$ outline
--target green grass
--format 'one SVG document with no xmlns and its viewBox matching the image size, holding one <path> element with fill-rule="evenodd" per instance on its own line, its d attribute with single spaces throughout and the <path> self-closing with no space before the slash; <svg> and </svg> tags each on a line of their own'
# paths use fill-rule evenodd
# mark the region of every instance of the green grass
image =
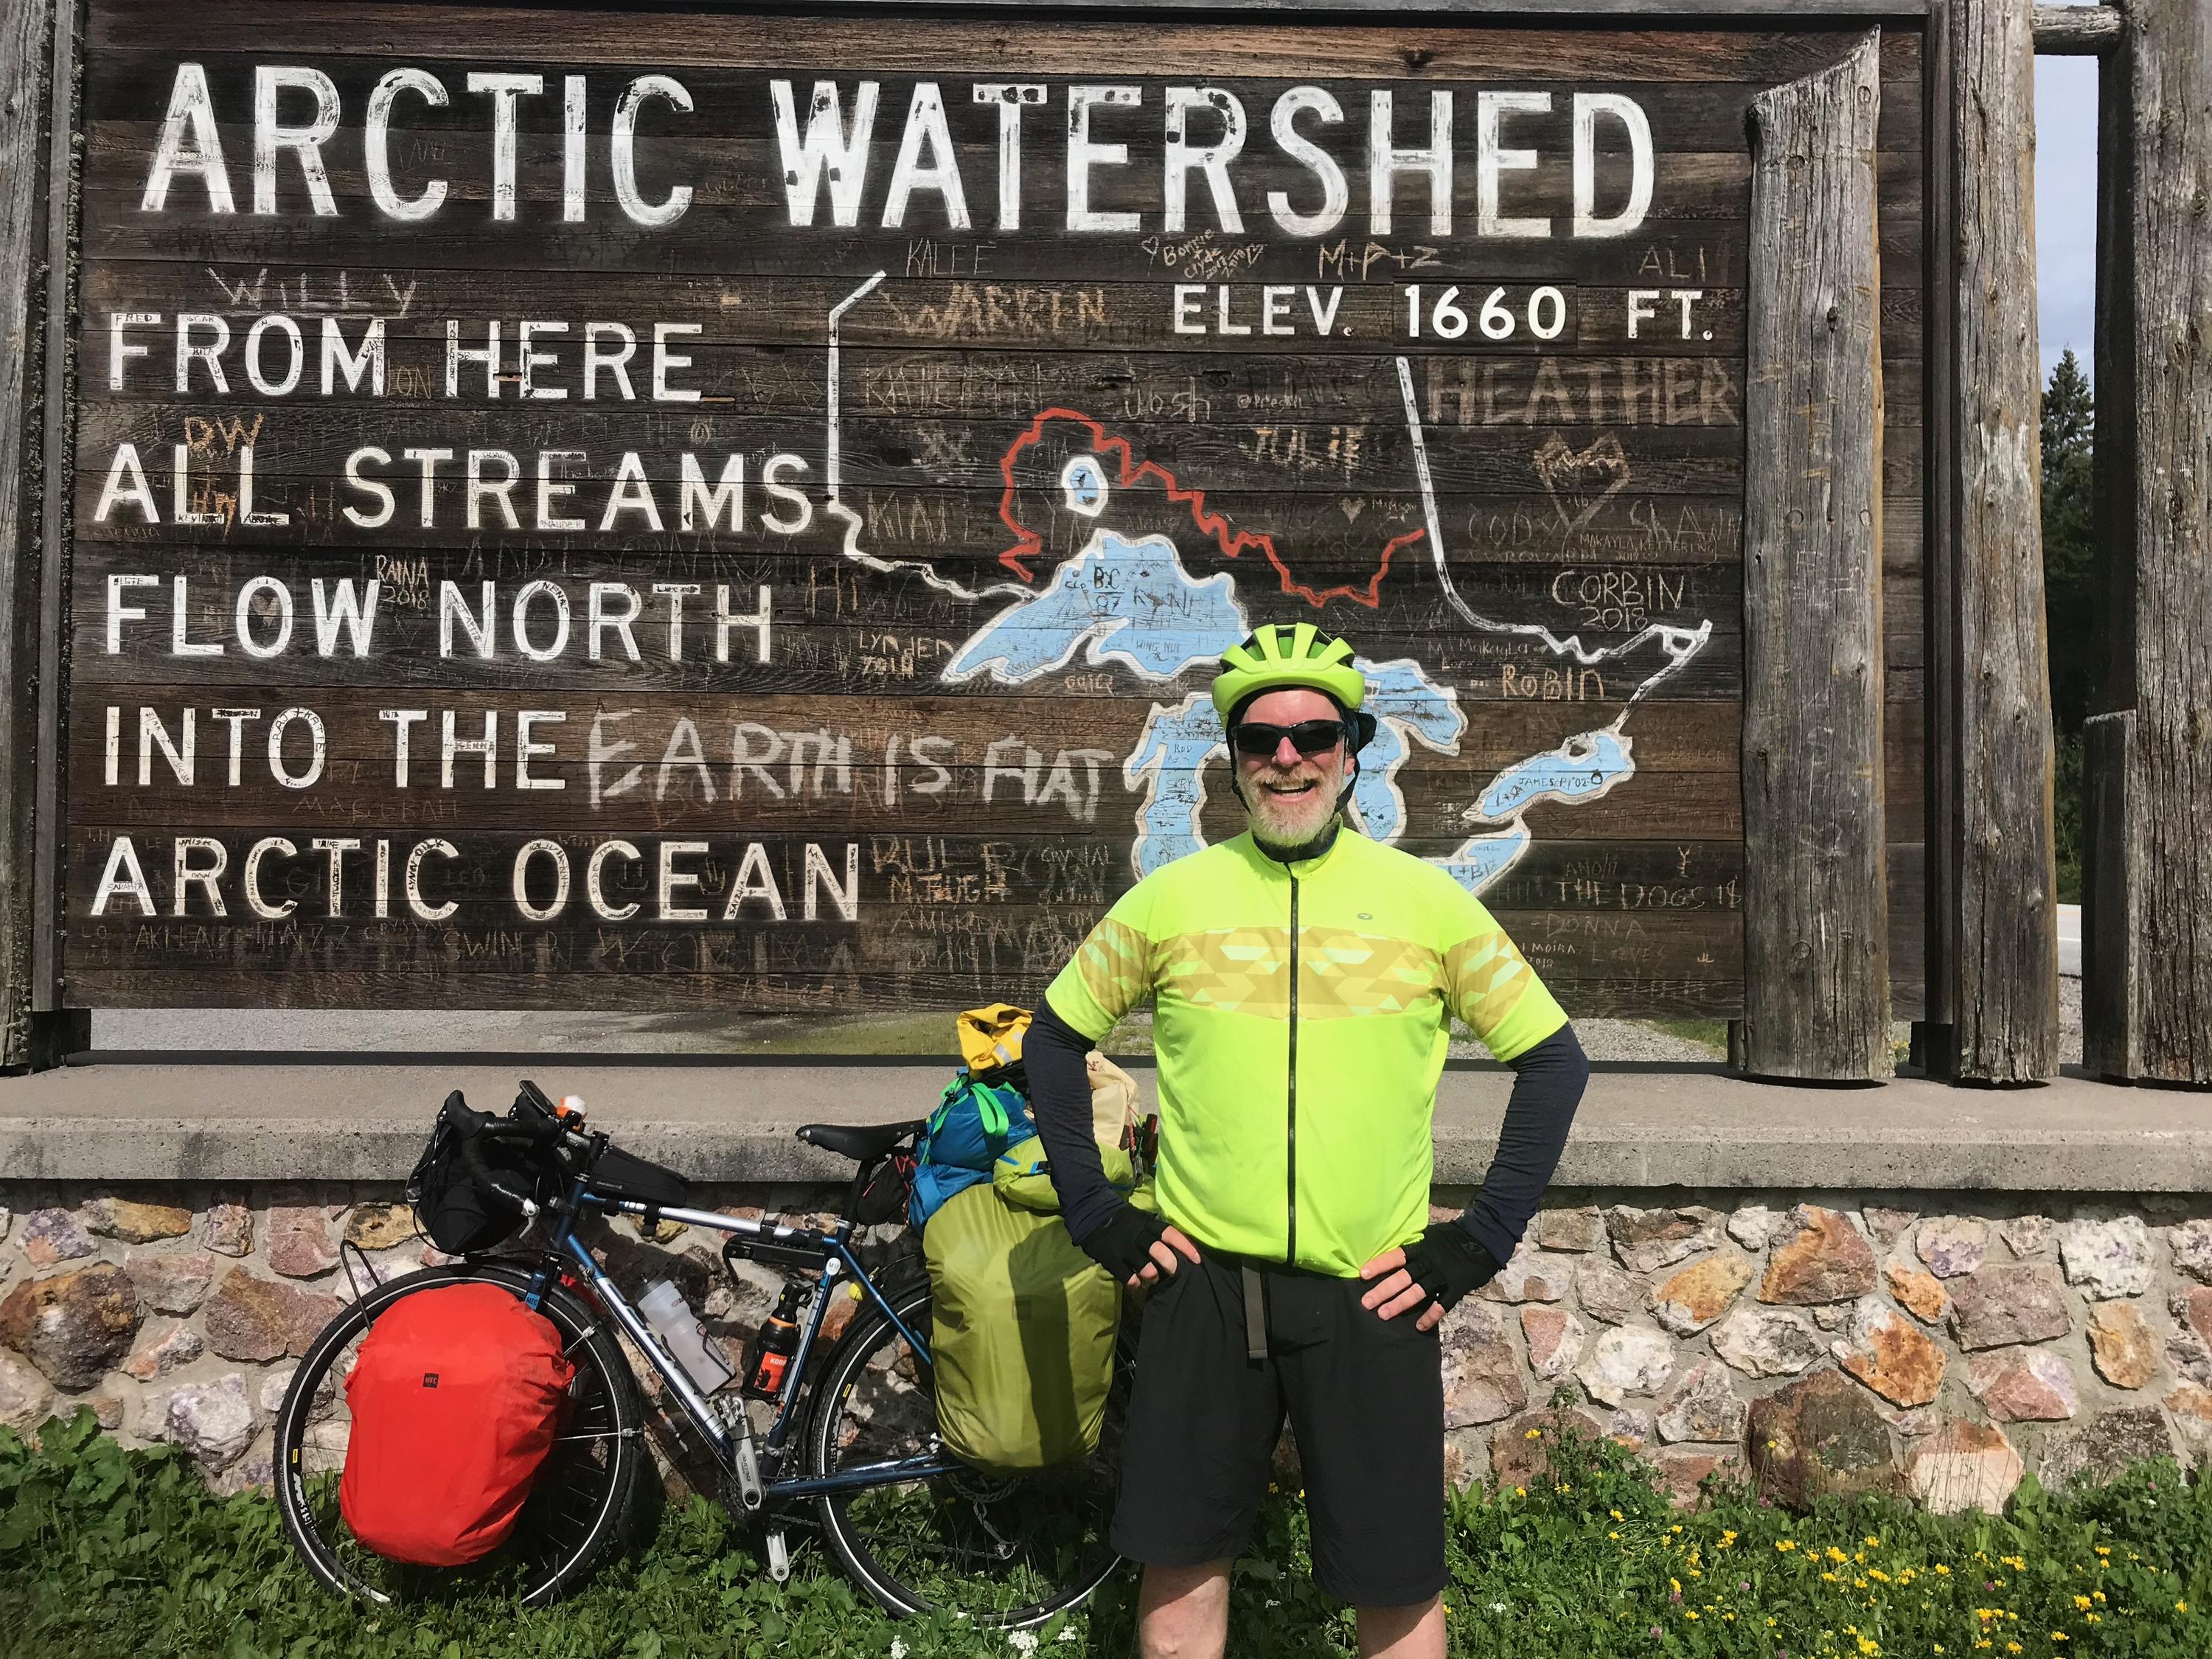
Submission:
<svg viewBox="0 0 2212 1659">
<path fill-rule="evenodd" d="M 1644 1022 L 1661 1032 L 1707 1048 L 1717 1058 L 1725 1059 L 1728 1052 L 1728 1021 L 1722 1019 L 1698 1018 L 1656 1018 Z"/>
<path fill-rule="evenodd" d="M 1802 1518 L 1763 1506 L 1739 1489 L 1710 1487 L 1698 1511 L 1678 1514 L 1624 1455 L 1610 1447 L 1562 1449 L 1553 1472 L 1529 1490 L 1475 1491 L 1452 1504 L 1449 1612 L 1454 1653 L 1490 1659 L 1611 1659 L 1614 1656 L 1728 1656 L 1729 1659 L 2200 1659 L 2212 1650 L 2212 1494 L 2166 1463 L 2143 1465 L 2110 1486 L 2059 1501 L 2027 1486 L 2006 1517 L 1934 1517 L 1886 1500 L 1828 1504 Z M 761 1576 L 753 1542 L 702 1501 L 666 1510 L 655 1535 L 561 1607 L 529 1613 L 465 1598 L 380 1613 L 341 1602 L 314 1588 L 289 1553 L 267 1498 L 214 1498 L 173 1452 L 124 1453 L 79 1416 L 46 1429 L 39 1449 L 0 1429 L 0 1652 L 34 1659 L 421 1657 L 424 1659 L 659 1659 L 668 1656 L 890 1655 L 895 1638 L 907 1659 L 1012 1652 L 1003 1637 L 884 1619 L 808 1548 L 791 1583 L 777 1588 Z M 1237 1570 L 1231 1654 L 1249 1659 L 1351 1654 L 1351 1621 L 1311 1588 L 1302 1506 L 1279 1494 L 1266 1507 L 1254 1551 Z M 1038 1653 L 1119 1659 L 1129 1653 L 1132 1578 L 1125 1572 L 1060 1631 L 1047 1629 Z"/>
</svg>

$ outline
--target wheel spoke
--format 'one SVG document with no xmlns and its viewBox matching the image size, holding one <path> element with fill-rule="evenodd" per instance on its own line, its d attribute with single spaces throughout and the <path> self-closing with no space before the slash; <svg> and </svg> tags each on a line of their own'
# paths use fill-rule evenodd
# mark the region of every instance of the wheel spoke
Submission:
<svg viewBox="0 0 2212 1659">
<path fill-rule="evenodd" d="M 832 1495 L 819 1504 L 823 1524 L 836 1551 L 866 1589 L 897 1611 L 916 1605 L 964 1615 L 986 1626 L 1031 1623 L 1088 1592 L 1115 1563 L 1104 1535 L 1111 1508 L 1119 1403 L 1126 1389 L 1117 1387 L 1100 1454 L 1073 1469 L 1005 1474 L 966 1469 Z M 915 1455 L 933 1443 L 938 1425 L 927 1375 L 889 1326 L 878 1322 L 867 1352 L 836 1361 L 821 1384 L 827 1393 L 810 1441 L 812 1474 L 845 1473 Z M 900 1310 L 927 1340 L 927 1303 L 916 1299 Z"/>
</svg>

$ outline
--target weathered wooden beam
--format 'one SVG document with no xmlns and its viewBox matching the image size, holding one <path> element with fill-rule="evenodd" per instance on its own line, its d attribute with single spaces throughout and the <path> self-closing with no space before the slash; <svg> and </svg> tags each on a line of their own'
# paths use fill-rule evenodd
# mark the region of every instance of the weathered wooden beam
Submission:
<svg viewBox="0 0 2212 1659">
<path fill-rule="evenodd" d="M 0 1068 L 20 1068 L 33 1059 L 33 957 L 37 647 L 40 635 L 37 454 L 43 431 L 39 415 L 43 296 L 40 291 L 46 237 L 47 76 L 55 0 L 14 0 L 0 17 Z"/>
<path fill-rule="evenodd" d="M 2122 13 L 2117 8 L 2094 5 L 2036 5 L 2033 11 L 2034 51 L 2039 55 L 2101 56 L 2116 49 L 2122 33 Z"/>
<path fill-rule="evenodd" d="M 1878 31 L 1835 67 L 1759 94 L 1753 101 L 1753 245 L 1772 252 L 1754 268 L 1747 300 L 1749 357 L 1746 411 L 1744 805 L 1746 849 L 1746 1012 L 1735 1051 L 1738 1065 L 1753 1075 L 1835 1081 L 1878 1080 L 1891 1074 L 1882 773 L 1880 449 L 1881 394 L 1874 145 L 1880 104 Z"/>
<path fill-rule="evenodd" d="M 2200 0 L 2142 0 L 2130 9 L 2121 51 L 2106 63 L 2100 167 L 2097 460 L 2100 538 L 2106 559 L 2114 656 L 2102 701 L 2116 713 L 2093 721 L 2085 755 L 2092 834 L 2085 851 L 2085 1054 L 2090 1066 L 2117 1079 L 2212 1085 L 2212 726 L 2203 708 L 2212 667 L 2212 330 L 2207 329 L 2212 247 L 2203 227 L 2203 200 L 2212 187 L 2212 15 Z"/>
<path fill-rule="evenodd" d="M 64 626 L 70 560 L 76 404 L 75 373 L 78 208 L 79 43 L 82 15 L 74 0 L 56 0 L 50 64 L 47 129 L 56 137 L 47 145 L 43 423 L 37 726 L 33 906 L 32 1006 L 36 1012 L 34 1064 L 58 1063 L 61 1055 L 90 1047 L 89 1011 L 62 1008 L 60 957 L 64 928 L 61 890 L 66 684 Z"/>
<path fill-rule="evenodd" d="M 2058 1066 L 2052 749 L 2040 557 L 2039 357 L 2033 237 L 2033 44 L 2027 0 L 1955 0 L 1948 13 L 1959 267 L 1954 296 L 1955 370 L 1945 421 L 1952 437 L 1954 477 L 1932 482 L 1955 493 L 1954 544 L 1931 552 L 1952 559 L 1957 651 L 1955 676 L 1937 694 L 1954 697 L 1956 868 L 1947 899 L 1953 921 L 1954 1024 L 1950 1075 L 1960 1081 L 2023 1084 L 2052 1076 Z"/>
</svg>

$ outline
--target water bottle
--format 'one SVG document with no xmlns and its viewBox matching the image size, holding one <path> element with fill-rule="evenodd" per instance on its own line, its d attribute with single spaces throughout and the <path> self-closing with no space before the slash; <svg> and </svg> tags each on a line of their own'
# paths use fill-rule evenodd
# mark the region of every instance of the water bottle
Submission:
<svg viewBox="0 0 2212 1659">
<path fill-rule="evenodd" d="M 653 1282 L 638 1303 L 639 1310 L 662 1346 L 675 1358 L 701 1393 L 710 1394 L 727 1384 L 735 1373 L 719 1350 L 707 1341 L 703 1328 L 672 1282 L 662 1279 Z"/>
<path fill-rule="evenodd" d="M 810 1291 L 802 1285 L 788 1284 L 772 1313 L 763 1321 L 745 1357 L 746 1390 L 763 1398 L 776 1398 L 782 1391 L 791 1360 L 799 1346 L 798 1318 Z"/>
</svg>

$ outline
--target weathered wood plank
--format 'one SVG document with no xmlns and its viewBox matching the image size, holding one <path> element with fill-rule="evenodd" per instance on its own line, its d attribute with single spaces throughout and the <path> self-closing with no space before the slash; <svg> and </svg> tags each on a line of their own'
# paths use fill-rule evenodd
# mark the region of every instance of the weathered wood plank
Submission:
<svg viewBox="0 0 2212 1659">
<path fill-rule="evenodd" d="M 1888 935 L 1882 821 L 1882 654 L 1880 569 L 1881 406 L 1872 147 L 1878 106 L 1876 33 L 1835 68 L 1764 94 L 1753 106 L 1755 157 L 1752 207 L 1754 241 L 1777 251 L 1765 282 L 1752 287 L 1745 560 L 1746 1007 L 1738 1061 L 1751 1074 L 1829 1080 L 1877 1080 L 1890 1074 Z"/>
<path fill-rule="evenodd" d="M 980 53 L 998 70 L 1093 76 L 1106 64 L 1140 65 L 1150 75 L 1215 76 L 1313 72 L 1311 25 L 1286 18 L 1231 22 L 1074 18 L 1011 37 L 1001 21 L 933 16 L 925 28 L 896 28 L 879 17 L 781 16 L 768 28 L 754 15 L 601 13 L 459 5 L 437 9 L 441 34 L 456 41 L 498 41 L 502 63 L 567 64 L 601 61 L 837 74 L 865 64 L 894 74 L 974 76 Z M 1648 76 L 1657 64 L 1682 81 L 1737 81 L 1763 73 L 1795 76 L 1822 65 L 1856 37 L 1848 33 L 1650 27 L 1616 30 L 1425 24 L 1341 31 L 1332 35 L 1328 72 L 1347 79 Z M 216 9 L 182 12 L 161 0 L 128 0 L 98 9 L 90 42 L 100 50 L 204 53 L 265 52 L 269 22 L 264 14 Z M 328 53 L 412 63 L 426 52 L 422 7 L 319 0 L 284 9 L 284 26 Z M 1885 38 L 1884 74 L 1910 73 L 1918 41 L 1907 33 Z M 1790 9 L 1790 24 L 1802 22 L 1802 9 Z"/>
<path fill-rule="evenodd" d="M 2053 1076 L 2059 1066 L 2051 737 L 2040 545 L 2039 369 L 2034 305 L 2033 40 L 2027 0 L 1956 0 L 1950 16 L 1960 251 L 1954 325 L 1958 366 L 1950 414 L 1958 474 L 1954 597 L 1958 617 L 1956 754 L 1960 860 L 1954 889 L 1954 1076 L 1961 1080 L 2018 1084 Z"/>
<path fill-rule="evenodd" d="M 2129 12 L 2126 37 L 2102 77 L 2111 122 L 2102 156 L 2097 454 L 2100 533 L 2107 550 L 2116 660 L 2104 698 L 2117 713 L 2092 721 L 2084 757 L 2092 808 L 2085 896 L 2085 1049 L 2091 1065 L 2115 1078 L 2202 1085 L 2212 1082 L 2212 725 L 2203 714 L 2203 686 L 2212 682 L 2212 593 L 2204 575 L 2212 555 L 2212 342 L 2206 337 L 2206 295 L 2212 293 L 2212 244 L 2203 232 L 2203 197 L 2212 184 L 2212 16 L 2194 0 L 2142 0 Z"/>
<path fill-rule="evenodd" d="M 0 16 L 0 1070 L 23 1067 L 33 1060 L 36 838 L 37 668 L 40 610 L 36 453 L 44 433 L 39 391 L 44 295 L 37 292 L 45 228 L 46 90 L 53 0 L 21 0 Z"/>
<path fill-rule="evenodd" d="M 2124 13 L 2116 7 L 2089 4 L 2037 5 L 2033 8 L 2033 45 L 2038 55 L 2102 56 L 2116 50 L 2121 40 Z"/>
</svg>

